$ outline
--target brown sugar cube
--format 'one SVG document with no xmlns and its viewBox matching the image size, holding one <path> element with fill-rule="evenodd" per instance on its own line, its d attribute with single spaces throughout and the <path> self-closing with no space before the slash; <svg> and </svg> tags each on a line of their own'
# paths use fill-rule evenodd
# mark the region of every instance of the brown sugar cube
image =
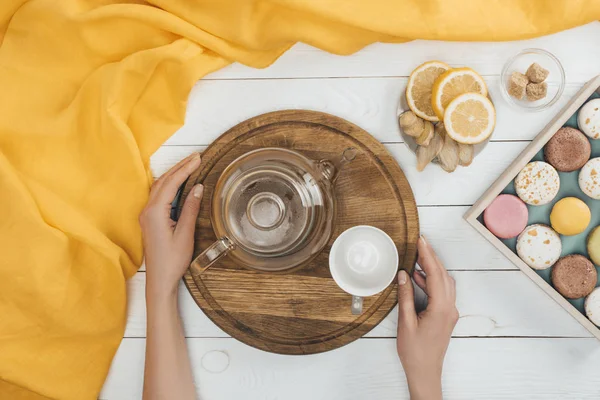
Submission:
<svg viewBox="0 0 600 400">
<path fill-rule="evenodd" d="M 508 93 L 513 97 L 518 99 L 522 99 L 525 95 L 526 91 L 526 87 L 529 82 L 527 76 L 521 73 L 515 71 L 511 75 L 508 86 Z"/>
<path fill-rule="evenodd" d="M 538 64 L 534 63 L 529 66 L 529 67 L 526 72 L 526 75 L 530 82 L 535 83 L 540 83 L 544 81 L 547 77 L 549 75 L 549 71 L 545 69 Z"/>
<path fill-rule="evenodd" d="M 527 101 L 536 101 L 544 98 L 547 94 L 547 82 L 542 82 L 540 83 L 529 83 L 526 88 Z"/>
</svg>

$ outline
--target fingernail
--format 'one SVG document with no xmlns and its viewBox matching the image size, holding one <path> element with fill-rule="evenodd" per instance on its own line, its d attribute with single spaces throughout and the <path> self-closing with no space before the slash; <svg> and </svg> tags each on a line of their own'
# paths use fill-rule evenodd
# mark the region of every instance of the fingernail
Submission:
<svg viewBox="0 0 600 400">
<path fill-rule="evenodd" d="M 408 275 L 406 271 L 405 270 L 401 270 L 398 274 L 398 283 L 399 285 L 403 285 L 406 284 L 408 277 Z"/>
<path fill-rule="evenodd" d="M 202 184 L 197 184 L 193 189 L 193 196 L 197 198 L 201 198 L 203 193 L 204 188 Z"/>
<path fill-rule="evenodd" d="M 421 235 L 420 238 L 422 240 L 423 244 L 428 244 L 428 243 L 424 235 Z"/>
</svg>

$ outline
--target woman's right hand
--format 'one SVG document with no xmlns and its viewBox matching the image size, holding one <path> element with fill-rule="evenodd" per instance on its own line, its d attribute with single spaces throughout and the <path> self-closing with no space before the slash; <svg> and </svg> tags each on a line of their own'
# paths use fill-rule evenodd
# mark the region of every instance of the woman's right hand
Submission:
<svg viewBox="0 0 600 400">
<path fill-rule="evenodd" d="M 415 310 L 414 297 L 414 289 L 409 276 L 403 269 L 398 274 L 399 313 L 397 341 L 397 350 L 406 375 L 412 400 L 432 400 L 442 399 L 441 378 L 443 362 L 453 330 L 458 320 L 459 316 L 456 305 L 455 281 L 448 273 L 429 244 L 422 236 L 418 242 L 418 263 L 425 273 L 415 270 L 414 281 L 428 295 L 428 307 L 418 315 Z"/>
</svg>

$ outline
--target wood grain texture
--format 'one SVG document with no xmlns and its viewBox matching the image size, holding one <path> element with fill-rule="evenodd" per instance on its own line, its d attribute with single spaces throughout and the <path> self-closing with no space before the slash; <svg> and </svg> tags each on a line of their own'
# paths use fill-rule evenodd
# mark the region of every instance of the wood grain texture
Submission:
<svg viewBox="0 0 600 400">
<path fill-rule="evenodd" d="M 453 332 L 453 337 L 511 337 L 524 336 L 547 337 L 591 337 L 591 334 L 550 298 L 533 282 L 518 270 L 511 271 L 451 271 L 451 276 L 455 279 L 457 287 L 457 306 L 460 316 L 458 323 Z M 186 337 L 230 337 L 212 322 L 208 318 L 197 305 L 182 282 L 179 288 L 179 307 Z M 141 338 L 146 336 L 146 315 L 145 290 L 146 274 L 139 271 L 128 283 L 128 316 L 125 337 Z M 397 333 L 397 306 L 382 322 L 365 335 L 366 338 L 395 338 Z M 508 260 L 504 262 L 513 266 Z"/>
<path fill-rule="evenodd" d="M 342 56 L 327 53 L 305 44 L 297 44 L 279 58 L 276 63 L 265 69 L 252 69 L 236 63 L 209 75 L 207 79 L 228 79 L 251 78 L 251 79 L 353 77 L 408 76 L 415 67 L 426 61 L 433 60 L 441 60 L 454 67 L 469 66 L 483 75 L 499 75 L 503 65 L 510 57 L 527 48 L 542 48 L 556 55 L 561 61 L 570 82 L 584 83 L 596 75 L 600 61 L 600 22 L 593 22 L 586 25 L 554 34 L 528 40 L 503 42 L 450 42 L 417 40 L 401 44 L 375 43 L 352 55 Z"/>
<path fill-rule="evenodd" d="M 363 339 L 331 352 L 301 357 L 288 357 L 259 351 L 232 339 L 187 339 L 199 399 L 208 400 L 408 400 L 409 396 L 404 372 L 398 359 L 395 339 Z M 515 338 L 486 339 L 471 338 L 467 339 L 452 339 L 445 359 L 442 382 L 445 400 L 597 400 L 600 396 L 600 353 L 596 339 L 590 338 Z M 125 339 L 116 356 L 100 399 L 105 400 L 122 400 L 141 399 L 145 339 Z"/>
<path fill-rule="evenodd" d="M 519 270 L 516 266 L 507 260 L 505 256 L 485 239 L 464 220 L 463 216 L 469 206 L 438 206 L 434 207 L 418 207 L 420 231 L 435 249 L 448 271 L 473 270 Z M 141 271 L 146 269 L 142 264 Z M 468 257 L 463 256 L 468 253 Z"/>
<path fill-rule="evenodd" d="M 487 337 L 453 339 L 445 364 L 444 379 L 445 399 L 600 399 L 598 343 L 595 339 L 545 339 L 488 337 L 495 336 L 590 336 L 586 330 L 461 218 L 465 212 L 507 167 L 586 81 L 598 74 L 600 62 L 600 22 L 534 40 L 499 43 L 447 43 L 420 40 L 403 44 L 376 44 L 348 57 L 336 56 L 299 43 L 269 68 L 258 70 L 234 64 L 201 80 L 190 94 L 185 125 L 160 150 L 152 158 L 152 169 L 157 177 L 182 157 L 207 145 L 228 128 L 252 116 L 284 108 L 312 109 L 332 113 L 361 126 L 383 142 L 399 142 L 395 113 L 399 93 L 413 67 L 426 60 L 439 58 L 456 66 L 469 65 L 484 75 L 498 110 L 498 120 L 493 140 L 520 142 L 491 143 L 473 167 L 449 175 L 433 167 L 420 174 L 414 170 L 414 157 L 402 143 L 386 146 L 400 164 L 412 186 L 418 203 L 421 228 L 457 281 L 457 305 L 462 315 L 453 335 Z M 331 352 L 305 357 L 282 356 L 258 351 L 233 339 L 209 339 L 215 336 L 227 336 L 200 311 L 188 292 L 180 293 L 181 313 L 187 336 L 199 337 L 187 341 L 200 397 L 206 400 L 233 399 L 396 400 L 409 398 L 403 373 L 395 352 L 395 310 L 364 338 Z M 560 57 L 567 75 L 565 94 L 553 108 L 536 114 L 520 113 L 509 108 L 498 92 L 499 73 L 509 56 L 529 47 L 545 48 Z M 129 308 L 127 334 L 135 338 L 123 340 L 100 398 L 104 400 L 141 399 L 145 340 L 144 285 L 142 272 L 128 283 Z M 214 355 L 228 355 L 225 371 L 215 367 Z"/>
<path fill-rule="evenodd" d="M 472 205 L 481 195 L 486 188 L 493 183 L 521 152 L 529 142 L 521 141 L 517 142 L 490 142 L 467 168 L 459 168 L 451 174 L 445 172 L 438 165 L 429 164 L 422 173 L 416 170 L 416 157 L 404 143 L 386 144 L 384 146 L 395 159 L 402 169 L 411 186 L 418 206 Z M 202 151 L 205 146 L 163 146 L 152 159 L 153 171 L 155 176 L 159 176 L 178 161 L 194 151 Z"/>
<path fill-rule="evenodd" d="M 547 282 L 525 263 L 500 240 L 487 229 L 477 218 L 487 207 L 546 144 L 553 136 L 567 121 L 589 98 L 595 92 L 600 94 L 600 74 L 583 86 L 579 92 L 548 124 L 496 181 L 491 186 L 475 204 L 465 213 L 465 219 L 492 244 L 520 269 L 525 274 L 568 312 L 593 335 L 600 340 L 600 329 L 578 310 L 567 300 L 555 290 L 553 286 Z"/>
<path fill-rule="evenodd" d="M 329 272 L 328 257 L 330 246 L 339 234 L 350 227 L 363 224 L 375 226 L 387 232 L 394 241 L 400 256 L 399 267 L 411 272 L 416 260 L 416 242 L 419 235 L 417 209 L 411 189 L 401 169 L 385 148 L 370 135 L 358 127 L 334 116 L 318 112 L 290 110 L 260 115 L 235 126 L 220 137 L 203 152 L 203 165 L 190 178 L 183 191 L 184 197 L 197 182 L 205 185 L 205 201 L 201 210 L 196 229 L 195 257 L 216 239 L 210 220 L 211 207 L 210 202 L 216 182 L 224 168 L 244 153 L 261 147 L 281 147 L 293 149 L 315 160 L 338 158 L 347 147 L 355 147 L 358 151 L 356 158 L 344 167 L 336 183 L 337 213 L 333 236 L 323 251 L 306 265 L 283 274 L 263 273 L 245 269 L 226 257 L 198 277 L 186 273 L 185 280 L 192 296 L 210 319 L 226 332 L 240 341 L 263 350 L 285 354 L 309 354 L 331 350 L 357 339 L 369 331 L 387 315 L 397 302 L 395 282 L 379 294 L 365 299 L 363 314 L 356 316 L 350 313 L 350 296 L 337 287 Z"/>
<path fill-rule="evenodd" d="M 406 90 L 407 78 L 399 77 L 377 78 L 278 79 L 272 80 L 231 80 L 199 81 L 190 92 L 185 124 L 164 144 L 171 145 L 207 145 L 232 126 L 251 117 L 270 111 L 289 109 L 308 109 L 326 112 L 360 125 L 382 143 L 402 142 L 397 121 L 396 112 L 401 94 Z M 535 114 L 535 118 L 510 106 L 502 96 L 499 76 L 484 77 L 499 117 L 491 141 L 508 140 L 531 140 L 574 94 L 581 88 L 581 84 L 567 83 L 564 93 L 555 105 Z"/>
</svg>

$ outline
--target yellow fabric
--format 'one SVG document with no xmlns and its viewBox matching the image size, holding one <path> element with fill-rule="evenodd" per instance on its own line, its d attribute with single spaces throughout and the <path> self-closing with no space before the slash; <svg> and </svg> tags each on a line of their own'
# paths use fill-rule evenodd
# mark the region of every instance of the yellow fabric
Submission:
<svg viewBox="0 0 600 400">
<path fill-rule="evenodd" d="M 349 54 L 374 41 L 399 42 L 416 38 L 455 40 L 516 40 L 550 33 L 600 19 L 600 2 L 591 0 L 462 0 L 274 0 L 270 1 L 230 0 L 158 0 L 153 2 L 105 0 L 2 0 L 0 7 L 0 255 L 0 399 L 96 399 L 123 332 L 126 318 L 126 278 L 134 275 L 142 260 L 142 247 L 137 217 L 145 202 L 150 183 L 149 156 L 182 124 L 188 92 L 199 78 L 235 60 L 254 67 L 265 67 L 299 40 L 337 54 Z"/>
</svg>

